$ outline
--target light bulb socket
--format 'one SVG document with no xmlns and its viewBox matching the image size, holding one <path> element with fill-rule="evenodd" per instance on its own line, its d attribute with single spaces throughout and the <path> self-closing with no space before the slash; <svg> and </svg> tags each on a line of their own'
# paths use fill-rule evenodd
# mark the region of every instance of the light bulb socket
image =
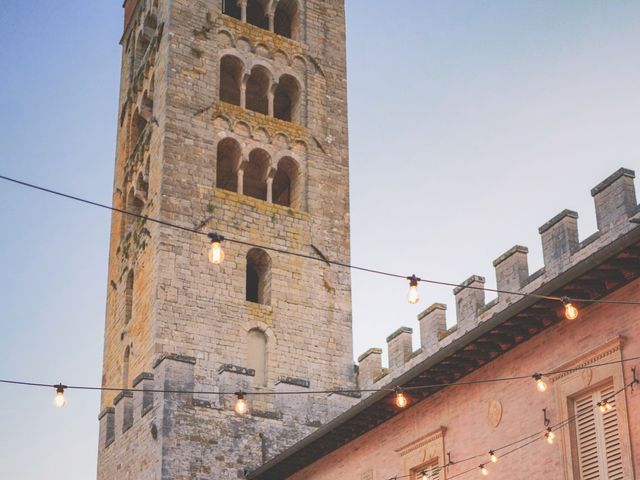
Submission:
<svg viewBox="0 0 640 480">
<path fill-rule="evenodd" d="M 212 243 L 218 242 L 219 243 L 223 242 L 225 238 L 221 235 L 217 233 L 213 232 L 215 233 L 209 233 L 208 236 Z"/>
<path fill-rule="evenodd" d="M 52 386 L 56 389 L 56 393 L 61 394 L 63 394 L 65 390 L 65 389 L 69 388 L 65 385 L 61 384 L 59 384 Z"/>
<path fill-rule="evenodd" d="M 410 281 L 410 287 L 417 287 L 419 282 L 422 280 L 414 274 L 406 279 Z"/>
<path fill-rule="evenodd" d="M 244 400 L 246 394 L 244 392 L 240 391 L 236 392 L 235 393 L 237 400 Z"/>
<path fill-rule="evenodd" d="M 572 305 L 570 297 L 564 296 L 560 298 L 561 301 L 565 307 Z"/>
<path fill-rule="evenodd" d="M 539 373 L 534 373 L 532 376 L 533 379 L 537 382 L 542 380 L 543 375 Z"/>
</svg>

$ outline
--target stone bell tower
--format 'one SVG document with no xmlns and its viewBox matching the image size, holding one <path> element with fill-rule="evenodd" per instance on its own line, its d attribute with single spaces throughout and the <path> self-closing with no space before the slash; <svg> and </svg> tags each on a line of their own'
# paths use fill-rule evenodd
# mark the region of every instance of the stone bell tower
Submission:
<svg viewBox="0 0 640 480">
<path fill-rule="evenodd" d="M 326 259 L 347 263 L 350 259 L 344 0 L 126 0 L 116 162 L 113 201 L 115 207 L 206 233 L 214 232 L 245 243 L 223 242 L 225 261 L 217 266 L 207 261 L 208 237 L 118 213 L 112 219 L 102 384 L 117 389 L 104 392 L 101 401 L 98 479 L 238 479 L 351 405 L 355 399 L 339 394 L 277 395 L 282 392 L 353 388 L 350 271 L 327 264 Z M 233 409 L 236 391 L 253 392 L 247 398 L 250 413 L 240 416 Z M 313 257 L 318 260 L 288 255 L 284 251 Z M 161 390 L 185 391 L 197 393 L 168 393 Z"/>
</svg>

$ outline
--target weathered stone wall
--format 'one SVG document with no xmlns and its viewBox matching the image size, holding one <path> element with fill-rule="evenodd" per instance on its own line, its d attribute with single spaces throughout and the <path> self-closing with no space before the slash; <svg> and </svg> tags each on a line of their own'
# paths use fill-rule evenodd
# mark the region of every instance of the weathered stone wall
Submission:
<svg viewBox="0 0 640 480">
<path fill-rule="evenodd" d="M 319 252 L 334 261 L 350 262 L 344 11 L 342 1 L 307 0 L 300 3 L 300 41 L 294 41 L 221 14 L 219 0 L 142 0 L 128 3 L 130 18 L 123 37 L 122 81 L 113 205 L 181 225 L 261 245 L 314 256 Z M 154 395 L 154 406 L 143 414 L 140 391 L 131 398 L 116 391 L 102 394 L 98 478 L 237 478 L 353 404 L 354 398 L 337 395 L 271 396 L 281 390 L 342 388 L 355 385 L 352 351 L 350 272 L 324 263 L 268 251 L 272 264 L 270 305 L 261 305 L 245 301 L 246 246 L 225 242 L 226 261 L 217 267 L 207 263 L 208 238 L 136 219 L 128 221 L 115 212 L 112 225 L 105 341 L 103 386 L 132 388 L 132 381 L 149 371 L 155 379 L 144 381 L 146 387 L 161 389 L 168 385 L 186 385 L 199 392 L 253 390 L 253 376 L 241 373 L 247 362 L 247 332 L 260 328 L 268 338 L 267 386 L 259 388 L 264 395 L 250 398 L 251 414 L 239 418 L 232 410 L 234 395 Z M 268 152 L 276 169 L 278 159 L 287 156 L 299 163 L 301 202 L 295 209 L 215 188 L 217 145 L 227 136 L 238 140 L 245 154 L 257 146 Z M 257 59 L 275 72 L 286 72 L 298 79 L 302 88 L 298 122 L 287 122 L 218 101 L 221 52 L 230 50 L 246 59 Z M 126 324 L 127 276 L 134 270 L 132 319 Z M 130 348 L 128 384 L 123 383 L 124 354 Z"/>
</svg>

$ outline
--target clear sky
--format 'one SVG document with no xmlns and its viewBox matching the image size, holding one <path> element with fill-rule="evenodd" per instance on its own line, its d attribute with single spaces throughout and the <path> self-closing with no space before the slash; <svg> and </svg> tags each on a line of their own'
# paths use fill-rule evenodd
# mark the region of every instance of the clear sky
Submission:
<svg viewBox="0 0 640 480">
<path fill-rule="evenodd" d="M 460 283 L 472 274 L 482 274 L 494 286 L 492 260 L 516 243 L 530 246 L 530 271 L 542 267 L 538 227 L 564 208 L 579 210 L 581 239 L 596 230 L 590 189 L 619 167 L 640 168 L 640 2 L 629 0 L 503 0 L 410 1 L 347 0 L 352 226 L 352 257 L 355 264 Z M 121 1 L 41 0 L 2 0 L 0 17 L 0 172 L 107 203 L 111 199 L 120 57 Z M 110 214 L 0 182 L 0 378 L 96 385 L 100 383 Z M 62 411 L 52 408 L 53 391 L 0 386 L 0 462 L 3 478 L 84 480 L 95 477 L 99 402 L 97 393 L 70 392 L 68 407 Z M 454 321 L 453 297 L 449 288 L 421 287 L 422 302 L 417 308 L 406 303 L 406 283 L 358 273 L 353 275 L 355 356 L 372 346 L 385 346 L 385 337 L 400 326 L 417 327 L 416 315 L 434 301 L 449 303 L 449 322 Z"/>
</svg>

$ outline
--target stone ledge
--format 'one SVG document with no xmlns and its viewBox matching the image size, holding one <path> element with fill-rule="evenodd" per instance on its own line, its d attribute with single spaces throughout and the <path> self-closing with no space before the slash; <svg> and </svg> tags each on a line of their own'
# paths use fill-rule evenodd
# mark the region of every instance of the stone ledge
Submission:
<svg viewBox="0 0 640 480">
<path fill-rule="evenodd" d="M 109 414 L 115 414 L 115 408 L 113 407 L 106 407 L 99 413 L 98 418 L 99 421 L 104 417 Z"/>
<path fill-rule="evenodd" d="M 196 358 L 189 356 L 177 354 L 165 354 L 155 361 L 153 365 L 154 369 L 158 367 L 164 360 L 169 360 L 195 365 L 196 363 Z"/>
<path fill-rule="evenodd" d="M 192 404 L 195 407 L 199 407 L 213 409 L 217 409 L 217 408 L 214 403 L 214 402 L 209 401 L 200 399 L 195 399 L 194 397 Z"/>
<path fill-rule="evenodd" d="M 218 374 L 226 372 L 242 375 L 249 376 L 255 376 L 255 370 L 248 368 L 231 364 L 224 364 L 218 368 Z"/>
<path fill-rule="evenodd" d="M 287 384 L 295 386 L 297 386 L 305 388 L 309 388 L 310 386 L 310 381 L 305 379 L 298 378 L 292 377 L 286 377 L 282 376 L 284 377 L 279 377 L 278 382 L 277 380 L 276 385 L 279 384 Z"/>
<path fill-rule="evenodd" d="M 113 403 L 114 406 L 118 405 L 118 404 L 122 399 L 127 398 L 133 398 L 133 392 L 127 390 L 123 390 L 114 398 Z"/>
<path fill-rule="evenodd" d="M 148 380 L 154 380 L 154 375 L 151 373 L 147 372 L 143 372 L 134 379 L 132 383 L 132 387 L 134 388 L 143 381 Z"/>
<path fill-rule="evenodd" d="M 254 410 L 249 412 L 252 416 L 269 419 L 274 420 L 280 420 L 284 417 L 281 413 L 277 412 L 264 411 L 256 410 Z"/>
</svg>

